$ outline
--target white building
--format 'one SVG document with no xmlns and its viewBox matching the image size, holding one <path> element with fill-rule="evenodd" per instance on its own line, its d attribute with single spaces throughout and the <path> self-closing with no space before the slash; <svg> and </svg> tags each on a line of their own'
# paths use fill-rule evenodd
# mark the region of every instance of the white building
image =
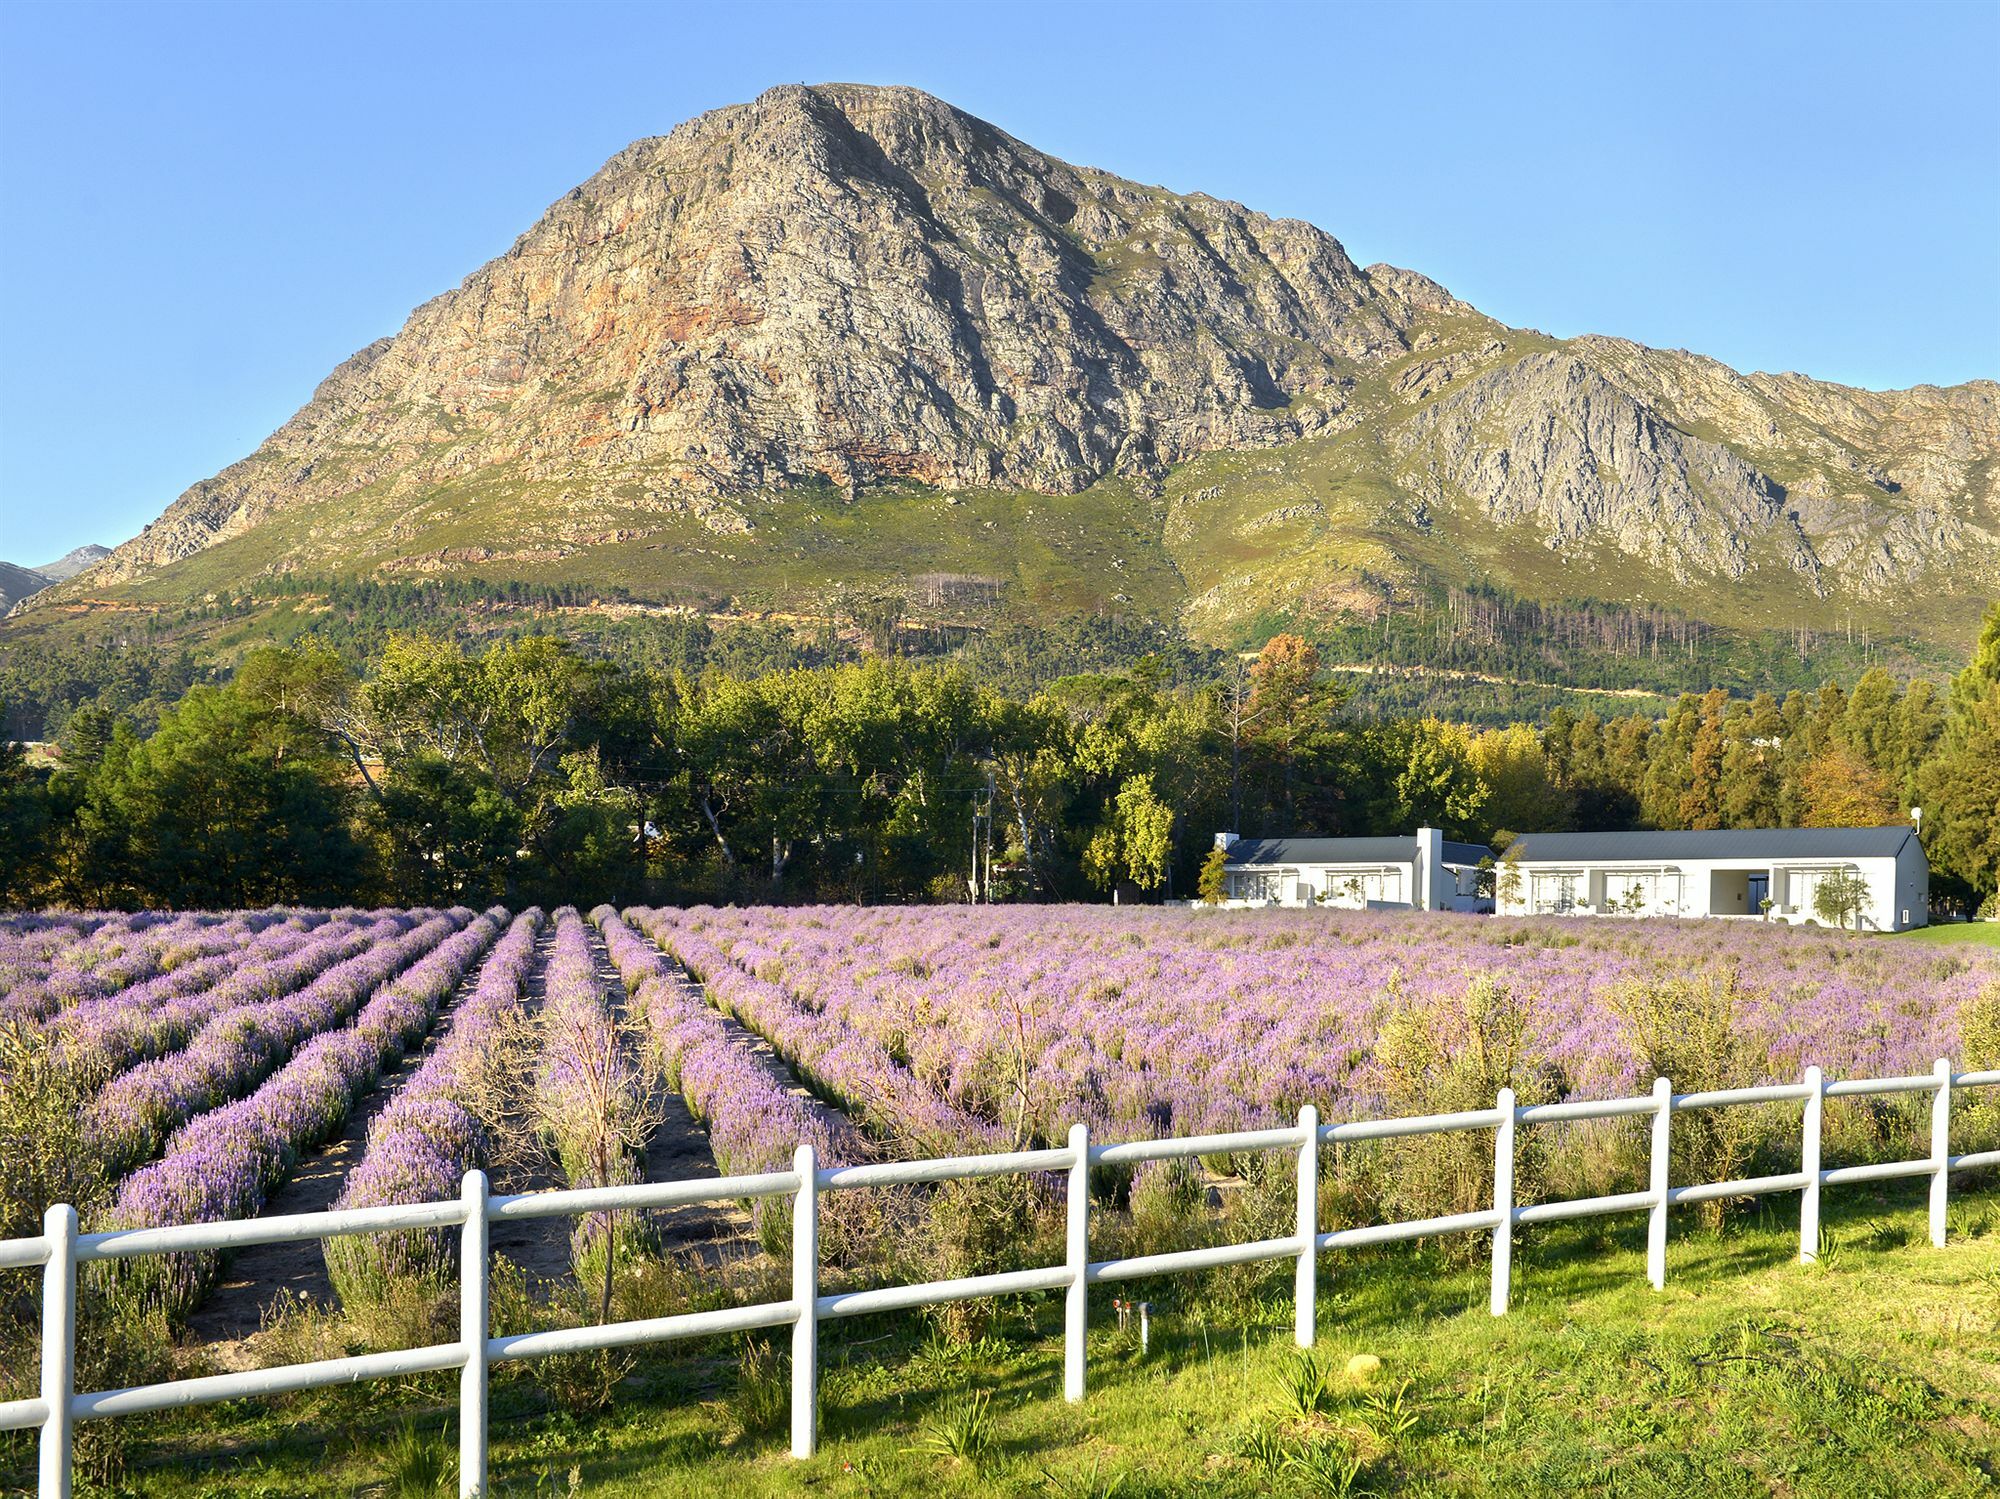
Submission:
<svg viewBox="0 0 2000 1499">
<path fill-rule="evenodd" d="M 1694 831 L 1547 833 L 1521 835 L 1498 863 L 1497 908 L 1501 914 L 1541 914 L 1757 917 L 1794 923 L 1824 922 L 1815 905 L 1820 882 L 1836 871 L 1859 876 L 1868 886 L 1859 922 L 1867 930 L 1899 930 L 1927 924 L 1928 863 L 1912 826 L 1854 829 L 1770 829 Z"/>
<path fill-rule="evenodd" d="M 1226 904 L 1233 907 L 1325 905 L 1353 909 L 1481 910 L 1478 892 L 1479 864 L 1493 856 L 1485 846 L 1445 841 L 1438 829 L 1422 828 L 1414 836 L 1244 839 L 1230 833 L 1217 834 L 1216 845 L 1226 854 Z M 1491 910 L 1490 896 L 1482 907 Z"/>
</svg>

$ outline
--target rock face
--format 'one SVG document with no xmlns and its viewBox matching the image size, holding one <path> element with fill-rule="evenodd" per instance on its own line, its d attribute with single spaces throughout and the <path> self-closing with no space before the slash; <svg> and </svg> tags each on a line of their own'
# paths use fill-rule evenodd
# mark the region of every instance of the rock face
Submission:
<svg viewBox="0 0 2000 1499">
<path fill-rule="evenodd" d="M 1749 570 L 1757 542 L 1774 541 L 1792 570 L 1817 580 L 1820 564 L 1779 486 L 1727 448 L 1678 430 L 1573 353 L 1535 354 L 1498 368 L 1443 396 L 1396 429 L 1397 447 L 1426 461 L 1440 500 L 1456 490 L 1501 525 L 1532 527 L 1551 550 L 1595 539 L 1686 581 L 1700 575 L 1739 579 Z"/>
<path fill-rule="evenodd" d="M 1010 490 L 1065 497 L 1118 477 L 1156 495 L 1171 472 L 1204 454 L 1324 441 L 1369 444 L 1343 457 L 1420 529 L 1472 522 L 1540 551 L 1606 546 L 1667 581 L 1734 580 L 1772 568 L 1812 596 L 1885 594 L 1932 573 L 1977 590 L 2000 572 L 2000 386 L 1871 394 L 1786 376 L 1742 376 L 1713 361 L 1607 339 L 1558 341 L 1501 327 L 1420 274 L 1383 265 L 1359 269 L 1329 234 L 1204 196 L 1181 196 L 1061 162 L 909 88 L 786 86 L 630 146 L 552 208 L 509 250 L 329 374 L 310 402 L 251 456 L 189 490 L 140 536 L 45 599 L 153 579 L 178 561 L 270 526 L 258 570 L 490 571 L 644 537 L 648 515 L 689 517 L 720 539 L 752 532 L 744 498 L 915 482 L 943 491 Z M 1282 523 L 1331 525 L 1327 496 L 1284 494 L 1258 510 L 1271 537 L 1291 536 Z"/>
</svg>

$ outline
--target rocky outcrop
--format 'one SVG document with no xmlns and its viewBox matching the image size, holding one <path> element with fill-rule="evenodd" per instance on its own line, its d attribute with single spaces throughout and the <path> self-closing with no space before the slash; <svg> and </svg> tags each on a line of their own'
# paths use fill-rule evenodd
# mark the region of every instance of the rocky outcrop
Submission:
<svg viewBox="0 0 2000 1499">
<path fill-rule="evenodd" d="M 1579 357 L 1566 353 L 1534 354 L 1486 374 L 1426 407 L 1394 433 L 1394 444 L 1409 461 L 1412 487 L 1430 486 L 1435 500 L 1464 495 L 1501 526 L 1528 526 L 1551 550 L 1595 540 L 1686 581 L 1700 575 L 1740 580 L 1770 544 L 1791 570 L 1817 582 L 1820 565 L 1777 485 L 1729 449 L 1674 428 Z"/>
</svg>

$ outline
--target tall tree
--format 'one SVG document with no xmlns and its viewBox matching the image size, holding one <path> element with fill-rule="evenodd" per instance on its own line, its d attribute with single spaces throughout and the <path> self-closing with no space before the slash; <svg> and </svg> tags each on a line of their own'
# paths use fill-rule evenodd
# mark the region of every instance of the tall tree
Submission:
<svg viewBox="0 0 2000 1499">
<path fill-rule="evenodd" d="M 1951 683 L 1948 717 L 1939 748 L 1920 776 L 1926 848 L 1934 868 L 1976 903 L 2000 888 L 2000 602 L 1989 607 L 1971 662 Z"/>
</svg>

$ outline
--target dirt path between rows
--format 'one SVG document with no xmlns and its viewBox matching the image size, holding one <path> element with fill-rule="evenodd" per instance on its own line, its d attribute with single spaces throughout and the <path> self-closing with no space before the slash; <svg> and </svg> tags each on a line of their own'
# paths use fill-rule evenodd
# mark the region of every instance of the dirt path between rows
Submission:
<svg viewBox="0 0 2000 1499">
<path fill-rule="evenodd" d="M 326 1267 L 322 1241 L 258 1245 L 236 1252 L 226 1263 L 216 1288 L 188 1320 L 188 1331 L 203 1343 L 233 1343 L 255 1334 L 280 1292 L 300 1293 L 319 1306 L 332 1307 L 336 1300 Z M 318 1212 L 331 1208 L 363 1154 L 368 1127 L 395 1096 L 404 1080 L 421 1067 L 447 1032 L 458 1005 L 473 992 L 486 958 L 468 968 L 468 972 L 440 1011 L 420 1045 L 405 1054 L 398 1064 L 383 1071 L 350 1113 L 340 1136 L 303 1159 L 283 1186 L 269 1198 L 259 1217 Z"/>
<path fill-rule="evenodd" d="M 750 1215 L 739 1202 L 690 1205 L 647 1213 L 663 1249 L 713 1268 L 726 1260 L 753 1256 L 759 1252 Z M 705 1132 L 677 1093 L 668 1092 L 661 1101 L 663 1118 L 647 1144 L 642 1180 L 648 1183 L 720 1176 Z M 490 1234 L 490 1244 L 544 1286 L 570 1274 L 570 1234 L 576 1220 L 568 1217 L 495 1223 Z M 600 985 L 613 1007 L 622 1011 L 626 989 L 595 926 L 586 928 Z M 500 1189 L 511 1193 L 558 1189 L 567 1184 L 552 1163 L 511 1174 Z M 540 1008 L 545 968 L 538 962 L 531 990 L 533 1008 Z M 553 941 L 553 922 L 547 937 Z"/>
<path fill-rule="evenodd" d="M 188 1321 L 188 1332 L 221 1367 L 252 1367 L 257 1362 L 249 1344 L 282 1292 L 298 1295 L 325 1309 L 338 1307 L 320 1241 L 254 1246 L 232 1255 L 214 1289 Z M 459 1005 L 475 987 L 484 960 L 469 971 L 420 1044 L 380 1076 L 351 1112 L 338 1137 L 307 1156 L 267 1203 L 261 1217 L 317 1212 L 331 1208 L 364 1153 L 369 1126 L 441 1042 Z M 662 1210 L 647 1214 L 664 1250 L 712 1269 L 761 1254 L 750 1214 L 741 1203 L 730 1201 Z M 662 1120 L 648 1143 L 642 1180 L 649 1182 L 718 1177 L 720 1173 L 704 1130 L 676 1092 L 661 1099 Z M 542 1292 L 570 1275 L 570 1218 L 496 1222 L 491 1228 L 491 1248 L 516 1263 Z M 540 1159 L 533 1164 L 493 1167 L 495 1192 L 512 1193 L 548 1190 L 567 1185 L 554 1164 Z M 813 1098 L 766 1040 L 724 1015 L 735 1043 L 755 1056 L 801 1098 Z M 531 1016 L 544 1002 L 548 960 L 554 944 L 554 919 L 543 924 L 524 988 L 523 1006 Z M 596 928 L 587 928 L 600 983 L 613 1006 L 623 1007 L 625 989 Z M 701 985 L 674 964 L 677 980 L 699 996 Z"/>
</svg>

